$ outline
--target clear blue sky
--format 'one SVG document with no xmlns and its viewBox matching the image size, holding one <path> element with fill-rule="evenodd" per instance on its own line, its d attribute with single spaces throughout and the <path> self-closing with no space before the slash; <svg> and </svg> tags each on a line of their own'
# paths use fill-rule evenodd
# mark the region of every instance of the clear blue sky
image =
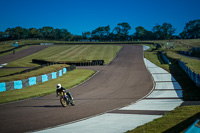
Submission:
<svg viewBox="0 0 200 133">
<path fill-rule="evenodd" d="M 73 34 L 81 35 L 81 33 L 87 31 L 91 31 L 101 26 L 105 26 L 110 25 L 111 29 L 117 26 L 118 23 L 125 22 L 129 23 L 131 27 L 130 34 L 134 34 L 136 26 L 143 26 L 145 29 L 150 30 L 157 24 L 162 24 L 165 22 L 172 24 L 177 30 L 175 34 L 178 34 L 183 31 L 185 24 L 191 20 L 200 19 L 200 0 L 0 0 L 0 31 L 4 31 L 8 28 L 13 28 L 17 26 L 20 26 L 24 28 L 41 28 L 44 26 L 50 26 L 54 28 L 64 28 Z"/>
</svg>

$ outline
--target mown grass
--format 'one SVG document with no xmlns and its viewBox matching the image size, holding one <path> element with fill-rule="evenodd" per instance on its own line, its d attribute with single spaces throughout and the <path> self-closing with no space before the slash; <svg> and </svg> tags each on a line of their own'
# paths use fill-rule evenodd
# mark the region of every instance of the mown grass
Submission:
<svg viewBox="0 0 200 133">
<path fill-rule="evenodd" d="M 53 72 L 56 72 L 64 68 L 64 67 L 68 67 L 70 65 L 62 64 L 56 64 L 58 65 L 45 66 L 42 68 L 36 70 L 32 70 L 32 71 L 20 74 L 12 75 L 13 76 L 0 77 L 0 82 L 14 81 L 17 80 L 27 79 L 27 78 L 41 75 Z M 14 70 L 16 69 L 7 69 L 8 72 L 12 73 L 10 71 Z M 6 69 L 1 69 L 0 72 L 3 71 L 4 71 L 3 73 L 5 74 L 5 70 Z M 7 75 L 8 73 L 6 71 L 6 73 Z"/>
<path fill-rule="evenodd" d="M 7 75 L 15 73 L 20 72 L 27 69 L 22 68 L 18 68 L 20 69 L 0 69 L 0 76 L 4 76 Z M 0 83 L 1 81 L 1 77 L 0 78 Z"/>
<path fill-rule="evenodd" d="M 114 58 L 117 53 L 121 48 L 121 46 L 107 45 L 62 45 L 58 46 L 54 46 L 48 47 L 48 48 L 36 53 L 20 59 L 11 62 L 6 66 L 9 67 L 25 67 L 23 66 L 30 67 L 34 67 L 39 65 L 31 63 L 32 61 L 32 59 L 41 59 L 49 61 L 59 62 L 63 62 L 72 61 L 79 62 L 89 60 L 104 60 L 105 62 L 105 64 L 107 64 Z"/>
<path fill-rule="evenodd" d="M 185 131 L 186 129 L 198 119 L 200 118 L 200 106 L 181 106 L 183 107 L 178 107 L 174 110 L 166 114 L 162 117 L 154 120 L 153 121 L 138 127 L 135 129 L 131 131 L 126 132 L 129 133 L 173 133 L 171 132 L 177 133 Z"/>
<path fill-rule="evenodd" d="M 49 94 L 55 93 L 56 89 L 56 84 L 61 83 L 63 87 L 67 88 L 67 89 L 71 88 L 76 85 L 79 84 L 87 79 L 92 75 L 94 74 L 94 71 L 90 70 L 87 70 L 78 69 L 71 71 L 56 79 L 53 79 L 47 82 L 36 84 L 38 85 L 35 85 L 18 90 L 13 90 L 2 92 L 0 94 L 0 103 L 5 103 L 19 100 L 26 99 L 33 97 L 37 97 L 42 96 Z"/>
<path fill-rule="evenodd" d="M 1 41 L 0 44 L 0 51 L 3 51 L 8 50 L 16 47 L 13 46 L 13 43 L 18 42 L 19 47 L 21 45 L 28 44 L 32 44 L 47 43 L 66 43 L 69 41 L 60 41 L 46 40 L 12 40 L 10 41 Z"/>
</svg>

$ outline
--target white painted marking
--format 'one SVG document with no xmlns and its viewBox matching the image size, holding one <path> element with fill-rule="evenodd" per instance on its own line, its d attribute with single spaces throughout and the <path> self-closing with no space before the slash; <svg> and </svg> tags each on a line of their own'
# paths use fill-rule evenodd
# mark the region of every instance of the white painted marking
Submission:
<svg viewBox="0 0 200 133">
<path fill-rule="evenodd" d="M 150 72 L 151 73 L 155 73 L 153 74 L 157 73 L 162 74 L 167 74 L 169 73 L 165 70 L 159 67 L 155 67 L 151 68 L 148 68 Z"/>
<path fill-rule="evenodd" d="M 152 74 L 153 77 L 155 82 L 159 82 L 163 81 L 165 82 L 168 81 L 166 82 L 176 81 L 172 75 L 170 74 Z"/>
<path fill-rule="evenodd" d="M 102 115 L 101 115 L 82 121 L 65 125 L 55 128 L 40 131 L 37 133 L 53 133 L 57 132 L 62 133 L 68 132 L 73 133 L 89 133 L 93 132 L 98 133 L 122 133 L 128 131 L 126 130 L 131 130 L 139 126 L 149 122 L 157 118 L 159 118 L 163 116 L 161 115 L 145 115 L 127 114 L 119 114 L 111 113 L 107 113 Z"/>
<path fill-rule="evenodd" d="M 155 89 L 182 89 L 178 82 L 156 82 Z"/>
<path fill-rule="evenodd" d="M 168 111 L 172 110 L 178 106 L 180 106 L 183 101 L 180 99 L 144 99 L 136 103 L 120 109 L 121 110 L 151 110 L 158 111 L 156 110 L 161 111 Z"/>
<path fill-rule="evenodd" d="M 151 67 L 149 68 L 154 67 L 158 68 L 159 67 L 148 60 L 144 58 L 144 62 L 147 68 Z"/>
<path fill-rule="evenodd" d="M 143 46 L 143 50 L 145 51 L 149 49 L 151 47 L 144 45 Z"/>
<path fill-rule="evenodd" d="M 0 65 L 5 66 L 9 63 L 5 63 Z"/>
<path fill-rule="evenodd" d="M 170 98 L 168 99 L 173 98 L 182 98 L 182 90 L 170 91 L 156 91 L 156 90 L 152 92 L 147 98 Z"/>
</svg>

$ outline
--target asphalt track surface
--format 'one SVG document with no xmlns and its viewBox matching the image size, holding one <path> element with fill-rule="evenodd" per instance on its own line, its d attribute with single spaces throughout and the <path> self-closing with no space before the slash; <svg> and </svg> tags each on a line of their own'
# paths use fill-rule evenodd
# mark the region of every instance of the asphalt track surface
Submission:
<svg viewBox="0 0 200 133">
<path fill-rule="evenodd" d="M 0 65 L 4 63 L 6 63 L 19 59 L 29 55 L 35 53 L 44 49 L 50 46 L 45 45 L 43 46 L 31 46 L 25 49 L 21 50 L 17 52 L 14 53 L 16 54 L 10 54 L 0 57 Z"/>
<path fill-rule="evenodd" d="M 54 94 L 42 97 L 6 104 L 0 105 L 0 133 L 7 132 L 23 132 L 34 131 L 56 126 L 62 124 L 76 121 L 85 118 L 110 111 L 117 108 L 123 107 L 132 103 L 145 96 L 151 91 L 153 87 L 153 83 L 152 78 L 149 72 L 146 68 L 144 64 L 143 57 L 143 50 L 142 46 L 124 45 L 123 49 L 119 53 L 115 59 L 108 65 L 104 67 L 94 76 L 86 82 L 70 90 L 76 102 L 76 106 L 69 106 L 66 108 L 64 108 L 60 105 L 59 98 Z"/>
</svg>

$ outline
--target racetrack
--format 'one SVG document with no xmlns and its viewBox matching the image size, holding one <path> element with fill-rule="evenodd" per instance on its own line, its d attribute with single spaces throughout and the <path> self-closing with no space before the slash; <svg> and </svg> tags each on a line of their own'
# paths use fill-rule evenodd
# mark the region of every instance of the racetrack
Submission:
<svg viewBox="0 0 200 133">
<path fill-rule="evenodd" d="M 83 84 L 70 90 L 76 102 L 76 106 L 71 106 L 64 108 L 60 105 L 58 96 L 57 98 L 54 94 L 43 97 L 17 102 L 1 105 L 0 106 L 0 132 L 22 132 L 33 131 L 42 129 L 74 121 L 81 119 L 99 114 L 105 112 L 118 108 L 122 107 L 136 101 L 149 93 L 153 87 L 153 82 L 150 74 L 147 70 L 144 64 L 143 57 L 143 50 L 142 46 L 124 45 L 123 49 L 119 53 L 117 57 L 108 65 L 104 67 L 92 78 Z"/>
<path fill-rule="evenodd" d="M 50 46 L 46 45 L 43 45 L 41 46 L 31 46 L 25 49 L 19 51 L 14 54 L 10 54 L 6 55 L 0 57 L 0 65 L 4 63 L 7 63 L 12 61 L 15 60 L 22 58 L 31 54 L 35 53 L 44 49 Z"/>
</svg>

